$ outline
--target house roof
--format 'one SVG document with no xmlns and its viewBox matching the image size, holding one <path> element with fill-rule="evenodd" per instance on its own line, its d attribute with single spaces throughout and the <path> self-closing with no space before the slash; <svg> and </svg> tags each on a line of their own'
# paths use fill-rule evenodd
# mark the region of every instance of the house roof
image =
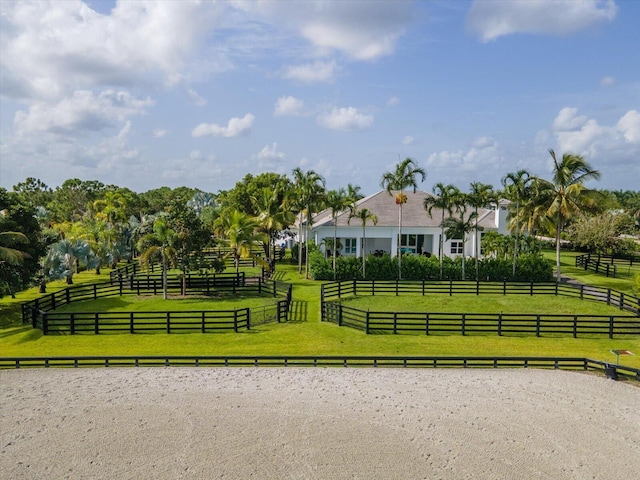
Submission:
<svg viewBox="0 0 640 480">
<path fill-rule="evenodd" d="M 442 219 L 440 209 L 433 209 L 431 218 L 424 207 L 424 202 L 427 197 L 435 197 L 431 193 L 420 191 L 413 192 L 409 190 L 404 192 L 407 197 L 407 201 L 403 206 L 403 214 L 402 219 L 403 227 L 434 227 L 439 228 Z M 398 209 L 394 199 L 394 194 L 389 194 L 385 189 L 360 200 L 356 204 L 356 209 L 360 210 L 364 208 L 368 209 L 378 217 L 377 227 L 398 227 Z M 495 210 L 480 208 L 478 210 L 479 226 L 487 228 L 495 228 Z M 328 226 L 334 227 L 331 209 L 327 209 L 313 216 L 313 228 Z M 349 225 L 349 209 L 338 213 L 336 220 L 337 226 L 361 226 L 360 222 L 354 218 Z M 472 213 L 474 209 L 468 208 L 468 214 Z M 372 223 L 368 221 L 368 227 L 372 227 Z"/>
</svg>

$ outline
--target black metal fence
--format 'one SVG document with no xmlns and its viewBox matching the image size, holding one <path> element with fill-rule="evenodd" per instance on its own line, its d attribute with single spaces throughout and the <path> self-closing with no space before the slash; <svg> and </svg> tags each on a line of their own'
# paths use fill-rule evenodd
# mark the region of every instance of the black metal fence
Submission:
<svg viewBox="0 0 640 480">
<path fill-rule="evenodd" d="M 332 367 L 415 368 L 526 368 L 598 371 L 604 372 L 612 369 L 621 374 L 640 380 L 640 369 L 581 357 L 502 357 L 480 356 L 292 356 L 81 356 L 58 356 L 56 357 L 0 357 L 0 369 L 69 367 L 73 368 L 88 367 L 227 367 Z"/>
<path fill-rule="evenodd" d="M 381 312 L 367 311 L 345 306 L 338 302 L 322 302 L 322 320 L 361 330 L 368 334 L 390 333 L 395 334 L 454 335 L 482 335 L 495 334 L 499 336 L 573 336 L 607 335 L 610 339 L 621 335 L 633 335 L 640 336 L 640 318 L 628 316 L 537 314 L 474 313 L 404 312 Z"/>
<path fill-rule="evenodd" d="M 397 295 L 413 295 L 446 294 L 451 296 L 455 294 L 472 294 L 476 295 L 489 294 L 512 295 L 516 294 L 531 295 L 556 295 L 603 302 L 607 304 L 640 316 L 640 298 L 614 290 L 586 285 L 577 285 L 554 282 L 510 282 L 436 281 L 396 281 L 354 280 L 328 283 L 321 286 L 321 302 L 358 295 Z"/>
<path fill-rule="evenodd" d="M 618 271 L 618 267 L 626 267 L 631 268 L 635 265 L 640 265 L 640 257 L 614 257 L 606 255 L 601 255 L 594 253 L 584 253 L 586 254 L 576 256 L 576 267 L 581 267 L 587 270 L 597 273 L 602 273 L 609 277 L 617 278 L 621 272 L 624 277 L 624 270 Z"/>
<path fill-rule="evenodd" d="M 259 307 L 223 311 L 171 312 L 54 312 L 61 306 L 80 301 L 125 295 L 159 294 L 162 290 L 162 278 L 141 278 L 133 277 L 127 281 L 121 278 L 116 282 L 74 286 L 63 289 L 22 304 L 22 317 L 23 323 L 42 330 L 44 334 L 57 333 L 118 333 L 122 332 L 137 333 L 159 331 L 174 333 L 181 331 L 199 331 L 205 333 L 214 331 L 247 329 L 258 324 L 287 321 L 291 299 L 291 285 L 283 282 L 264 280 L 260 278 L 248 278 L 241 274 L 224 274 L 204 279 L 193 277 L 194 282 L 188 284 L 191 288 L 200 289 L 201 293 L 214 292 L 223 292 L 270 295 L 281 299 L 270 305 Z M 179 290 L 183 286 L 180 282 L 180 286 L 172 285 L 171 291 Z"/>
</svg>

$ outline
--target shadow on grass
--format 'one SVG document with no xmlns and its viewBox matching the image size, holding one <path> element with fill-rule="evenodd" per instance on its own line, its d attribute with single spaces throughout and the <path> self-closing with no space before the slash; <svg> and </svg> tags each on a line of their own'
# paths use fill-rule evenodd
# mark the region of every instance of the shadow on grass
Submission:
<svg viewBox="0 0 640 480">
<path fill-rule="evenodd" d="M 291 302 L 288 321 L 290 323 L 301 323 L 307 321 L 308 311 L 308 301 L 295 301 L 295 300 Z"/>
</svg>

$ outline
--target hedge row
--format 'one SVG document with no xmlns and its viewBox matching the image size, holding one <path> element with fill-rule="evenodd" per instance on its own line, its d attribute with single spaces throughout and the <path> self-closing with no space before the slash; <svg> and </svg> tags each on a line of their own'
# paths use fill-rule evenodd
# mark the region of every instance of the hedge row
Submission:
<svg viewBox="0 0 640 480">
<path fill-rule="evenodd" d="M 314 280 L 346 280 L 357 279 L 394 280 L 398 278 L 398 259 L 388 255 L 367 257 L 365 267 L 366 277 L 362 276 L 362 259 L 353 257 L 337 257 L 336 262 L 336 268 L 335 277 L 332 265 L 332 259 L 325 259 L 321 252 L 315 251 L 310 254 L 309 263 L 310 271 Z M 538 253 L 527 253 L 519 256 L 517 260 L 515 276 L 513 272 L 513 260 L 488 258 L 479 259 L 478 280 L 491 281 L 524 281 L 547 282 L 553 280 L 553 271 L 552 264 Z M 434 256 L 429 257 L 413 255 L 405 255 L 402 259 L 402 280 L 440 280 L 440 266 L 439 259 Z M 443 279 L 462 280 L 462 258 L 453 259 L 445 257 L 443 263 Z M 466 258 L 465 280 L 476 280 L 475 258 Z"/>
</svg>

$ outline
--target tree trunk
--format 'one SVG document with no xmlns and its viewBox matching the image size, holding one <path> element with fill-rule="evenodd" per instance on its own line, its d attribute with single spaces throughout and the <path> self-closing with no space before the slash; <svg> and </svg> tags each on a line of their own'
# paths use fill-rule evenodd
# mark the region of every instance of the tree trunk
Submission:
<svg viewBox="0 0 640 480">
<path fill-rule="evenodd" d="M 560 243 L 561 221 L 561 217 L 558 212 L 558 216 L 556 228 L 557 228 L 556 235 L 556 256 L 557 278 L 557 282 L 560 282 L 561 275 L 560 254 Z"/>
<path fill-rule="evenodd" d="M 402 203 L 399 203 L 399 227 L 397 243 L 398 242 L 397 248 L 398 262 L 398 279 L 401 280 L 402 278 L 402 251 L 401 247 L 402 215 Z M 402 196 L 402 190 L 401 193 Z"/>
<path fill-rule="evenodd" d="M 444 215 L 445 213 L 444 208 L 442 212 L 441 230 L 439 250 L 440 272 L 440 280 L 444 279 L 443 278 L 443 261 L 444 251 L 443 253 L 444 247 Z"/>
<path fill-rule="evenodd" d="M 337 219 L 334 219 L 334 226 L 333 247 L 333 276 L 334 282 L 336 279 L 336 262 L 337 240 Z"/>
<path fill-rule="evenodd" d="M 363 230 L 362 249 L 362 253 L 361 251 L 362 257 L 362 261 L 363 279 L 366 279 L 365 267 L 366 263 L 366 257 L 365 250 L 366 244 L 365 227 L 366 219 L 363 224 Z"/>
</svg>

